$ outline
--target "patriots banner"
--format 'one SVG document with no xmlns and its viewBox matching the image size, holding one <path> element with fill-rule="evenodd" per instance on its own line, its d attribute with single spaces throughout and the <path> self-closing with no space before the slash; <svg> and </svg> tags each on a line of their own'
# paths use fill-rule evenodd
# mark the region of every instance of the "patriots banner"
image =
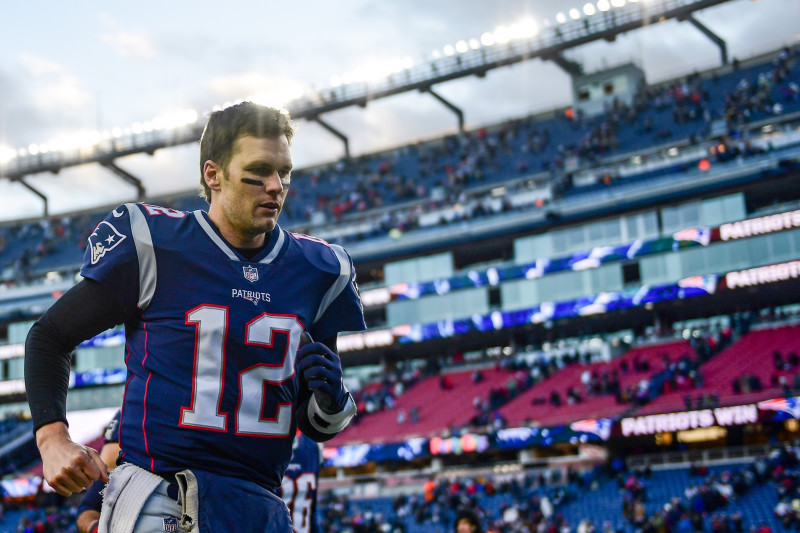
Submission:
<svg viewBox="0 0 800 533">
<path fill-rule="evenodd" d="M 703 246 L 707 246 L 711 240 L 711 229 L 706 227 L 695 227 L 676 232 L 673 236 L 674 241 L 679 242 L 684 241 L 695 242 Z"/>
<path fill-rule="evenodd" d="M 590 419 L 578 421 L 570 424 L 570 429 L 575 432 L 588 433 L 593 434 L 599 437 L 604 441 L 609 439 L 612 427 L 613 420 L 608 418 L 603 418 L 599 419 Z"/>
<path fill-rule="evenodd" d="M 763 411 L 776 411 L 774 421 L 779 421 L 791 418 L 800 419 L 800 397 L 791 397 L 787 398 L 780 398 L 763 401 L 757 404 L 758 408 Z"/>
</svg>

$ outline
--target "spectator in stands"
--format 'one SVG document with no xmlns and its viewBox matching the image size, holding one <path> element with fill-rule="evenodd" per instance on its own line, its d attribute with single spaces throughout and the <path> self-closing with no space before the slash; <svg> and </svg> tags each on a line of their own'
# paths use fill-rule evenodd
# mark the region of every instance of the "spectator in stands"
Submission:
<svg viewBox="0 0 800 533">
<path fill-rule="evenodd" d="M 440 378 L 439 383 L 440 389 L 443 390 L 447 391 L 448 390 L 452 390 L 454 386 L 451 378 L 447 375 L 442 375 Z"/>
<path fill-rule="evenodd" d="M 553 390 L 550 395 L 550 401 L 549 399 L 550 404 L 556 407 L 558 407 L 562 405 L 561 397 L 558 391 Z"/>
<path fill-rule="evenodd" d="M 480 518 L 476 512 L 467 508 L 461 508 L 457 513 L 456 519 L 454 523 L 454 533 L 483 533 L 483 529 Z"/>
</svg>

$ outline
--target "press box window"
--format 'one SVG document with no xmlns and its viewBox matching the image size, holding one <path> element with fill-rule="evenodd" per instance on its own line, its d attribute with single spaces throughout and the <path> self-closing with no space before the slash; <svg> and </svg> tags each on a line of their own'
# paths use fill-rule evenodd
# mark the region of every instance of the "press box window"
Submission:
<svg viewBox="0 0 800 533">
<path fill-rule="evenodd" d="M 623 281 L 624 285 L 641 282 L 641 277 L 640 270 L 638 261 L 634 262 L 628 263 L 622 265 Z"/>
</svg>

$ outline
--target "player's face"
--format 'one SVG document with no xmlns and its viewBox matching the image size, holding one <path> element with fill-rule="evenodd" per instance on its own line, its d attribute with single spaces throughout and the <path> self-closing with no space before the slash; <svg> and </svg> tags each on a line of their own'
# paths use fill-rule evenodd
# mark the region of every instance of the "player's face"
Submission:
<svg viewBox="0 0 800 533">
<path fill-rule="evenodd" d="M 259 245 L 263 234 L 272 231 L 275 227 L 288 192 L 292 163 L 289 144 L 285 136 L 269 138 L 260 138 L 247 135 L 237 138 L 234 154 L 223 177 L 219 184 L 220 190 L 212 205 L 218 203 L 221 210 L 222 219 L 221 224 L 227 226 L 227 232 L 232 234 L 232 244 L 238 246 Z M 224 235 L 229 238 L 224 229 L 220 228 Z"/>
</svg>

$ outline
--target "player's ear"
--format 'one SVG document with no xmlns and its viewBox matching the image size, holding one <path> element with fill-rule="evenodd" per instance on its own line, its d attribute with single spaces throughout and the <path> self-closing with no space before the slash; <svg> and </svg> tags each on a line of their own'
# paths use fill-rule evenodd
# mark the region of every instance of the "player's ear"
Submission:
<svg viewBox="0 0 800 533">
<path fill-rule="evenodd" d="M 206 183 L 211 190 L 218 191 L 220 190 L 220 183 L 223 178 L 222 170 L 213 160 L 208 160 L 204 163 L 203 170 L 203 177 Z"/>
</svg>

